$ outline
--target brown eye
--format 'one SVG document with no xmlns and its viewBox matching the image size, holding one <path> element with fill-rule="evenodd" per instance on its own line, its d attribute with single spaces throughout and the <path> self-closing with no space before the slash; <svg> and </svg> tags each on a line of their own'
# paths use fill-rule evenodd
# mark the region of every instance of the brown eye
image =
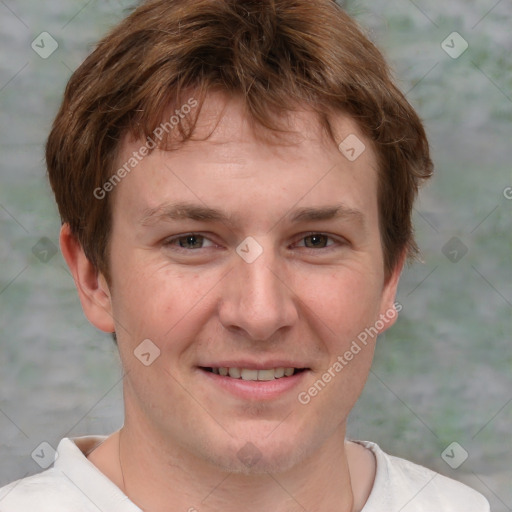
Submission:
<svg viewBox="0 0 512 512">
<path fill-rule="evenodd" d="M 163 244 L 166 248 L 174 250 L 194 250 L 203 249 L 214 246 L 210 239 L 200 234 L 192 233 L 188 233 L 166 239 Z"/>
<path fill-rule="evenodd" d="M 304 237 L 305 243 L 306 248 L 323 248 L 328 246 L 329 237 L 325 235 L 321 234 L 315 234 Z"/>
<path fill-rule="evenodd" d="M 204 237 L 200 235 L 187 235 L 176 239 L 176 240 L 181 248 L 188 249 L 197 249 L 201 248 L 204 241 Z"/>
</svg>

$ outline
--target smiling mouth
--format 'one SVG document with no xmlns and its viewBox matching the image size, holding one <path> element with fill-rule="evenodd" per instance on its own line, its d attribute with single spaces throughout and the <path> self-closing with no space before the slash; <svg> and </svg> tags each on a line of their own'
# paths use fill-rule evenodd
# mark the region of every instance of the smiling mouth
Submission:
<svg viewBox="0 0 512 512">
<path fill-rule="evenodd" d="M 284 367 L 264 369 L 251 369 L 231 367 L 199 367 L 203 370 L 217 375 L 234 379 L 249 381 L 269 381 L 293 376 L 308 369 L 306 368 L 284 368 Z"/>
</svg>

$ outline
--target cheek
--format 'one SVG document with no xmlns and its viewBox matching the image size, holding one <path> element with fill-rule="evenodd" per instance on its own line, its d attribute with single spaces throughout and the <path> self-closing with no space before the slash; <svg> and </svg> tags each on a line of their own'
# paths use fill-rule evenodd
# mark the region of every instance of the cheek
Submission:
<svg viewBox="0 0 512 512">
<path fill-rule="evenodd" d="M 223 276 L 214 272 L 205 272 L 200 274 L 189 269 L 181 270 L 160 265 L 152 265 L 146 261 L 125 261 L 113 278 L 114 282 L 113 304 L 114 316 L 125 336 L 131 337 L 131 344 L 146 338 L 152 339 L 163 349 L 170 339 L 176 340 L 186 338 L 183 328 L 187 326 L 189 330 L 200 323 L 200 319 L 205 315 L 208 304 L 208 295 Z"/>
<path fill-rule="evenodd" d="M 338 272 L 330 275 L 323 292 L 316 293 L 308 305 L 310 310 L 315 312 L 316 322 L 315 328 L 322 345 L 321 351 L 328 357 L 319 359 L 319 364 L 314 380 L 302 396 L 303 401 L 315 400 L 316 407 L 332 409 L 332 402 L 338 403 L 336 410 L 331 419 L 335 423 L 346 417 L 360 395 L 369 373 L 373 358 L 377 333 L 374 327 L 378 317 L 380 298 L 378 276 L 374 279 L 366 273 Z"/>
<path fill-rule="evenodd" d="M 346 267 L 322 276 L 316 275 L 305 279 L 301 288 L 301 299 L 322 323 L 330 334 L 334 344 L 345 344 L 349 338 L 356 337 L 361 331 L 373 324 L 378 316 L 380 305 L 381 275 L 362 270 Z"/>
</svg>

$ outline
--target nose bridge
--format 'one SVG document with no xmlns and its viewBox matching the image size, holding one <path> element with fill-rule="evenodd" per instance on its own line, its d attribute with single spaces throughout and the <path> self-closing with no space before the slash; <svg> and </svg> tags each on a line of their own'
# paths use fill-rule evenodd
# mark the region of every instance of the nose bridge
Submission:
<svg viewBox="0 0 512 512">
<path fill-rule="evenodd" d="M 292 292 L 284 285 L 285 277 L 279 277 L 280 268 L 273 251 L 268 248 L 258 250 L 249 240 L 248 245 L 240 244 L 233 262 L 234 268 L 224 289 L 219 313 L 222 324 L 227 328 L 245 331 L 246 335 L 255 340 L 265 340 L 271 338 L 276 331 L 283 327 L 292 325 L 297 316 Z M 256 257 L 255 249 L 259 253 Z M 246 256 L 252 252 L 251 257 Z"/>
</svg>

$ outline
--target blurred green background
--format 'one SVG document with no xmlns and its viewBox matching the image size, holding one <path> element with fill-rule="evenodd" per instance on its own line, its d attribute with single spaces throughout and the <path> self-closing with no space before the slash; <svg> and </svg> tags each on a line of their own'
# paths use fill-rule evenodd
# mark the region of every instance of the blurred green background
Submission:
<svg viewBox="0 0 512 512">
<path fill-rule="evenodd" d="M 512 297 L 510 269 L 512 200 L 511 148 L 512 94 L 512 4 L 508 1 L 461 0 L 421 2 L 406 0 L 372 2 L 367 0 L 344 2 L 388 58 L 400 86 L 426 123 L 436 167 L 435 179 L 422 192 L 415 211 L 415 226 L 424 261 L 410 266 L 403 274 L 398 297 L 404 308 L 395 327 L 379 339 L 373 372 L 349 422 L 350 437 L 375 441 L 387 452 L 415 461 L 475 487 L 488 497 L 494 511 L 512 510 L 512 348 L 510 344 Z M 63 436 L 108 433 L 120 427 L 122 420 L 121 374 L 115 348 L 109 337 L 95 330 L 85 320 L 69 273 L 57 248 L 60 222 L 45 175 L 43 147 L 67 81 L 100 36 L 127 13 L 132 1 L 65 1 L 5 0 L 0 3 L 0 321 L 0 432 L 0 485 L 40 470 L 30 455 L 43 440 L 55 447 Z M 455 440 L 470 454 L 458 469 L 449 468 L 440 455 Z M 60 47 L 44 60 L 30 46 L 42 31 L 49 32 Z M 468 43 L 468 49 L 456 59 L 448 55 L 440 44 L 455 31 Z"/>
</svg>

